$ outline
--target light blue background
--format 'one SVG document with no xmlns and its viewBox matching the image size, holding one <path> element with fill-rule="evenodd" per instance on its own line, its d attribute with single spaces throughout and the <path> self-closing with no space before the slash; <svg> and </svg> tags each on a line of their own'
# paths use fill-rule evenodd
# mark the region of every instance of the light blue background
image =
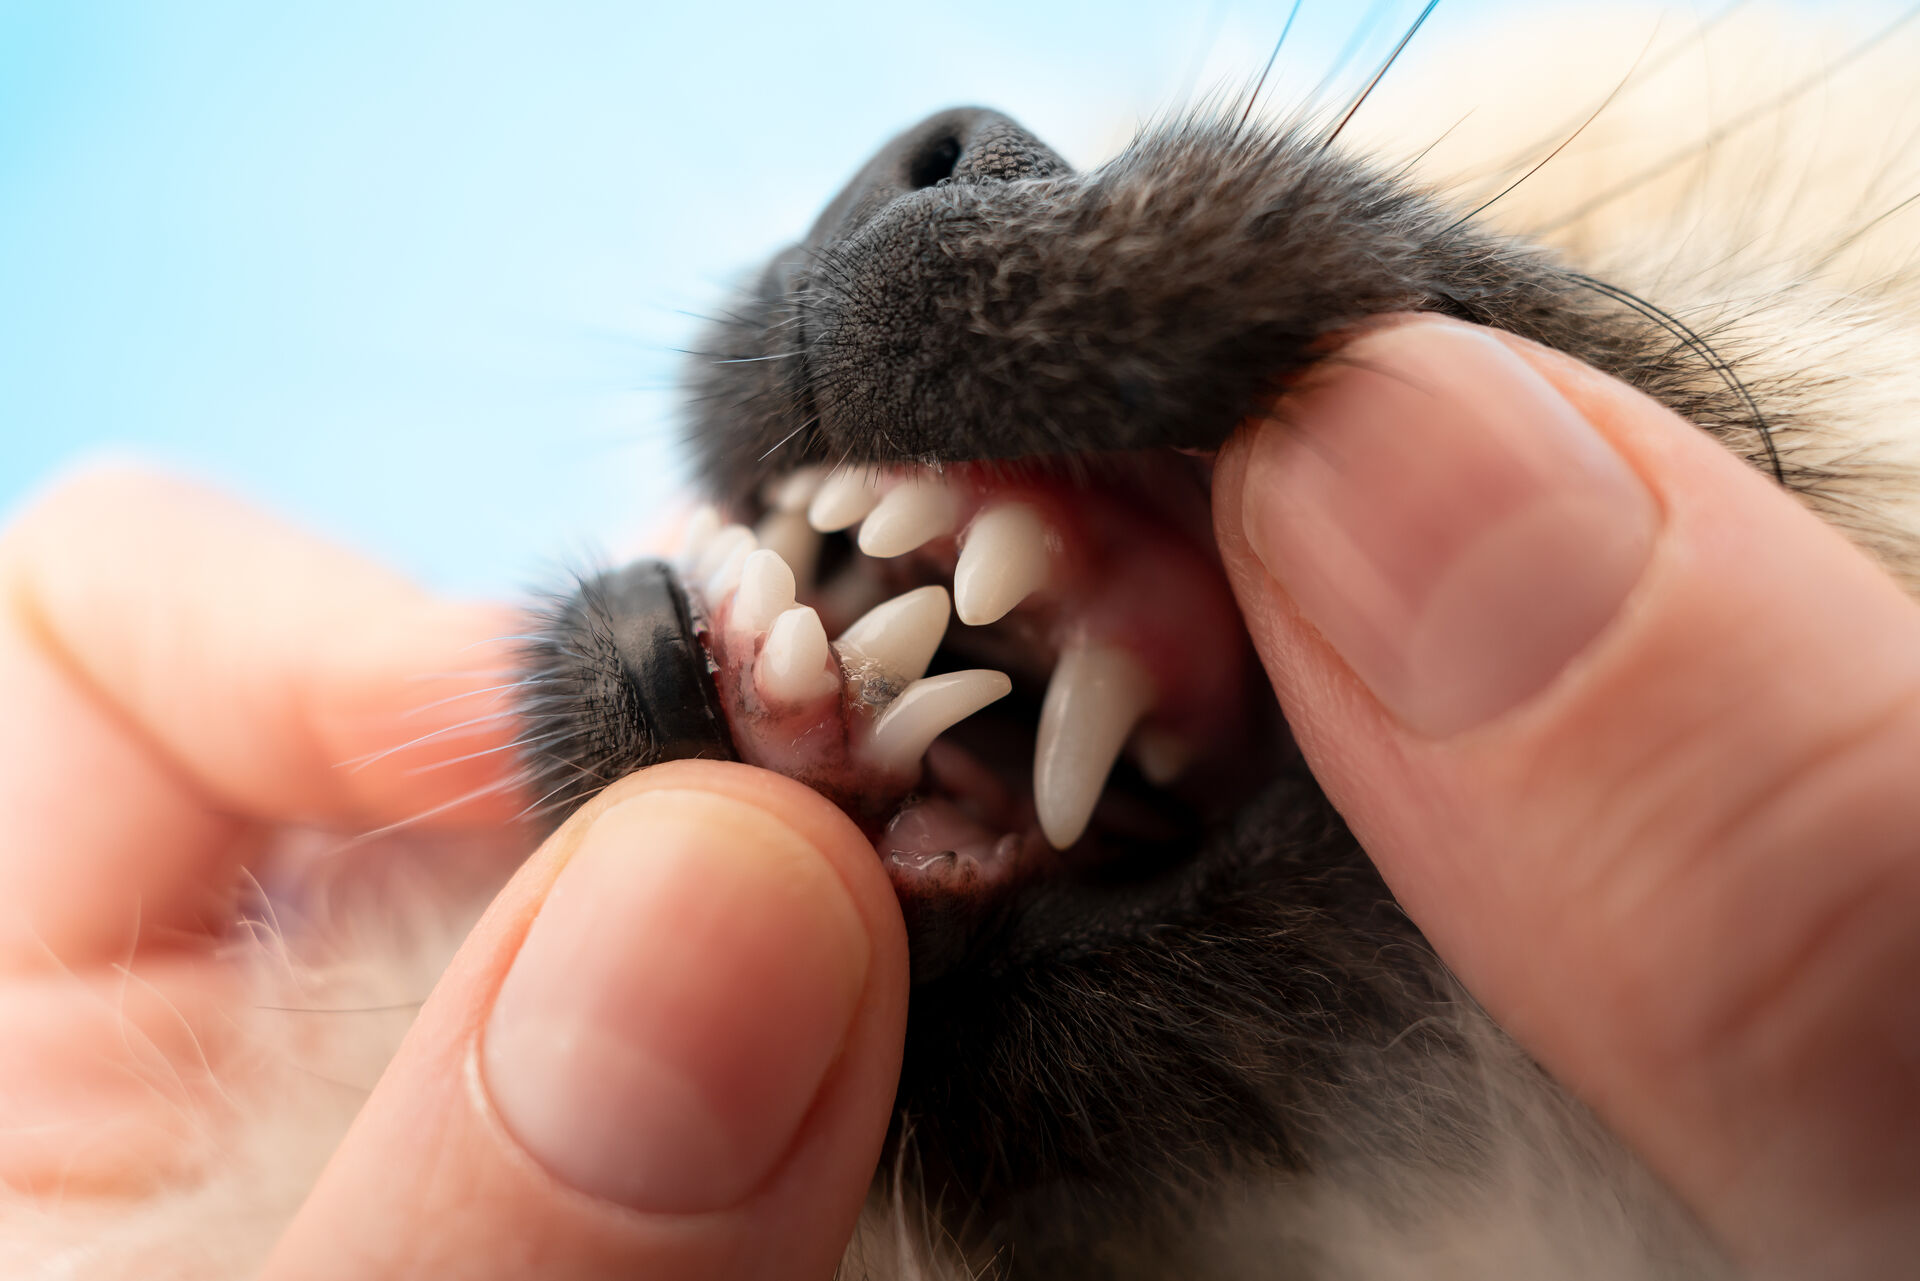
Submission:
<svg viewBox="0 0 1920 1281">
<path fill-rule="evenodd" d="M 1009 111 L 1080 164 L 1102 159 L 1145 117 L 1251 81 L 1286 16 L 1287 4 L 985 3 L 910 5 L 524 3 L 0 3 L 0 512 L 87 452 L 128 449 L 230 485 L 451 590 L 512 591 L 638 526 L 675 483 L 674 356 L 735 274 L 799 233 L 844 177 L 887 135 L 933 109 L 974 100 Z M 1300 92 L 1361 32 L 1347 81 L 1371 69 L 1419 4 L 1352 5 L 1308 2 L 1276 76 L 1280 92 Z M 1495 0 L 1449 0 L 1421 41 L 1497 18 Z"/>
</svg>

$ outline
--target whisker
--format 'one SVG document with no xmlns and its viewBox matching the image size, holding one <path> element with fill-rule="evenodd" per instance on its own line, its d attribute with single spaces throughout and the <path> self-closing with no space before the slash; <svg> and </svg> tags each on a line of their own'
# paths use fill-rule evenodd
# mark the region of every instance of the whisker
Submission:
<svg viewBox="0 0 1920 1281">
<path fill-rule="evenodd" d="M 1249 96 L 1238 125 L 1244 128 L 1254 108 L 1299 13 L 1303 0 L 1295 0 L 1283 28 Z"/>
<path fill-rule="evenodd" d="M 1613 90 L 1577 128 L 1542 159 L 1505 188 L 1448 227 L 1442 234 L 1447 234 L 1477 217 L 1535 175 L 1569 146 L 1615 101 L 1633 78 L 1639 63 L 1637 58 L 1635 63 L 1622 78 Z M 1641 58 L 1652 47 L 1653 37 L 1649 37 L 1647 45 L 1643 47 Z"/>
<path fill-rule="evenodd" d="M 792 359 L 804 354 L 799 351 L 788 352 L 748 357 L 710 358 L 709 363 L 719 365 L 728 365 Z M 693 356 L 700 353 L 685 353 Z"/>
<path fill-rule="evenodd" d="M 520 739 L 473 752 L 428 763 L 410 769 L 405 773 L 410 777 L 424 775 L 453 766 L 505 752 L 534 747 L 546 746 L 573 736 L 574 731 L 569 730 L 527 739 Z"/>
<path fill-rule="evenodd" d="M 496 711 L 448 726 L 444 726 L 420 735 L 408 741 L 355 758 L 338 763 L 335 768 L 343 768 L 356 773 L 395 755 L 436 739 L 465 732 L 472 733 L 489 724 L 513 718 L 518 715 L 517 709 L 508 708 Z"/>
<path fill-rule="evenodd" d="M 576 763 L 572 766 L 573 774 L 521 811 L 520 818 L 525 821 L 544 816 L 547 812 L 561 808 L 600 789 L 594 788 L 579 796 L 562 794 L 581 784 L 583 775 L 596 781 L 603 787 L 610 785 L 614 780 L 607 778 L 597 770 L 587 768 Z"/>
<path fill-rule="evenodd" d="M 565 792 L 579 784 L 581 780 L 577 777 L 570 777 L 524 809 L 521 814 L 522 819 L 531 819 L 541 817 L 551 809 L 556 809 L 565 805 L 575 798 L 571 795 L 561 796 Z"/>
<path fill-rule="evenodd" d="M 518 679 L 493 685 L 465 690 L 415 707 L 401 714 L 402 719 L 414 717 L 468 698 L 521 688 L 538 680 L 532 677 L 523 677 Z"/>
<path fill-rule="evenodd" d="M 1684 37 L 1640 69 L 1631 88 L 1637 88 L 1648 83 L 1696 44 L 1700 43 L 1721 23 L 1747 6 L 1750 0 L 1733 0 L 1702 22 Z M 1554 129 L 1515 153 L 1514 157 L 1493 171 L 1496 175 L 1508 174 L 1526 165 L 1528 158 L 1577 125 L 1578 115 L 1567 119 Z M 1641 55 L 1642 59 L 1657 38 L 1659 28 L 1658 23 Z M 1621 87 L 1616 87 L 1609 99 L 1621 92 Z M 1635 74 L 1631 69 L 1627 75 L 1632 79 Z M 1641 63 L 1637 57 L 1636 68 Z"/>
<path fill-rule="evenodd" d="M 475 669 L 464 671 L 425 672 L 412 674 L 404 678 L 408 683 L 423 683 L 450 680 L 479 679 L 500 679 L 515 674 L 517 669 L 512 667 L 502 667 L 489 669 Z"/>
<path fill-rule="evenodd" d="M 1403 178 L 1412 172 L 1419 163 L 1423 159 L 1455 132 L 1474 114 L 1474 110 L 1469 110 L 1431 142 L 1407 159 L 1396 168 L 1395 175 Z"/>
<path fill-rule="evenodd" d="M 1768 462 L 1777 482 L 1786 485 L 1783 463 L 1777 450 L 1772 431 L 1750 391 L 1734 371 L 1730 363 L 1722 357 L 1697 333 L 1671 314 L 1627 290 L 1579 273 L 1568 273 L 1567 278 L 1575 284 L 1621 303 L 1664 328 L 1701 357 L 1732 392 L 1740 398 L 1750 413 L 1753 427 L 1760 437 Z"/>
<path fill-rule="evenodd" d="M 1323 151 L 1330 147 L 1391 68 L 1437 6 L 1441 0 L 1430 0 L 1348 108 L 1334 128 L 1322 142 L 1319 150 Z"/>
<path fill-rule="evenodd" d="M 801 424 L 776 442 L 758 457 L 756 461 L 763 462 L 803 432 L 816 425 L 812 420 Z"/>
<path fill-rule="evenodd" d="M 517 779 L 509 778 L 495 781 L 408 817 L 358 834 L 346 840 L 336 849 L 337 853 L 407 829 L 486 797 L 513 790 L 519 785 Z"/>
</svg>

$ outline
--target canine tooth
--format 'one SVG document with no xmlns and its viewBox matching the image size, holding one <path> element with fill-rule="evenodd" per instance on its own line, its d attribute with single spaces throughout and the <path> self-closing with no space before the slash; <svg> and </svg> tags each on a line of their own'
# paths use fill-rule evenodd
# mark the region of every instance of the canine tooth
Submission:
<svg viewBox="0 0 1920 1281">
<path fill-rule="evenodd" d="M 880 501 L 879 477 L 869 470 L 838 470 L 825 477 L 809 504 L 807 512 L 809 522 L 815 530 L 824 533 L 846 529 L 868 515 Z"/>
<path fill-rule="evenodd" d="M 875 558 L 888 558 L 912 551 L 932 539 L 953 532 L 960 514 L 960 497 L 950 487 L 938 481 L 912 480 L 890 489 L 866 517 L 859 534 L 858 545 L 862 552 Z"/>
<path fill-rule="evenodd" d="M 803 606 L 783 611 L 771 624 L 766 642 L 755 665 L 756 685 L 764 698 L 776 704 L 792 704 L 829 694 L 840 680 L 823 626 L 815 610 Z"/>
<path fill-rule="evenodd" d="M 774 511 L 768 514 L 756 528 L 756 535 L 762 547 L 776 551 L 790 568 L 797 584 L 811 585 L 817 565 L 823 537 L 811 527 L 803 513 Z"/>
<path fill-rule="evenodd" d="M 1151 728 L 1142 728 L 1132 737 L 1130 751 L 1142 775 L 1153 785 L 1162 787 L 1170 785 L 1183 775 L 1195 756 L 1193 745 L 1177 735 Z"/>
<path fill-rule="evenodd" d="M 955 568 L 953 593 L 956 611 L 963 623 L 978 627 L 1000 619 L 1046 581 L 1051 566 L 1046 527 L 1037 511 L 1025 503 L 1004 503 L 985 510 L 970 523 Z"/>
<path fill-rule="evenodd" d="M 777 551 L 762 547 L 745 557 L 729 623 L 730 629 L 738 634 L 751 637 L 768 630 L 782 613 L 795 608 L 796 583 L 793 571 Z"/>
<path fill-rule="evenodd" d="M 702 504 L 691 514 L 682 530 L 680 560 L 683 565 L 690 567 L 698 562 L 712 538 L 720 532 L 723 522 L 717 509 L 709 504 Z"/>
<path fill-rule="evenodd" d="M 888 681 L 903 684 L 923 676 L 948 627 L 950 611 L 947 590 L 936 585 L 914 589 L 877 606 L 849 626 L 835 643 L 850 671 L 869 668 Z"/>
<path fill-rule="evenodd" d="M 807 466 L 769 482 L 762 488 L 762 496 L 769 508 L 776 512 L 792 514 L 805 512 L 826 477 L 826 469 L 818 466 Z"/>
<path fill-rule="evenodd" d="M 1153 701 L 1152 681 L 1131 654 L 1110 645 L 1082 644 L 1064 650 L 1050 680 L 1040 716 L 1034 765 L 1034 795 L 1039 822 L 1049 843 L 1060 850 L 1071 846 L 1084 833 L 1109 773 L 1132 729 Z"/>
<path fill-rule="evenodd" d="M 1004 673 L 984 668 L 943 674 L 914 681 L 885 710 L 874 725 L 865 753 L 870 763 L 883 770 L 898 773 L 912 768 L 939 734 L 1011 692 L 1011 681 Z"/>
<path fill-rule="evenodd" d="M 703 583 L 715 574 L 739 548 L 743 547 L 750 552 L 756 544 L 752 531 L 740 524 L 728 524 L 707 540 L 693 567 L 693 580 Z"/>
</svg>

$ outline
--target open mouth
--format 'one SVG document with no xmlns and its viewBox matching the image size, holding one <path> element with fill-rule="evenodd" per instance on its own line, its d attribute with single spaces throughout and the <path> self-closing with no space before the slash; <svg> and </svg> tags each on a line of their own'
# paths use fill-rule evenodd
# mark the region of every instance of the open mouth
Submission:
<svg viewBox="0 0 1920 1281">
<path fill-rule="evenodd" d="M 1146 876 L 1194 849 L 1205 830 L 1254 791 L 1284 747 L 1270 693 L 1256 680 L 1245 630 L 1213 547 L 1206 459 L 1157 450 L 1035 463 L 797 470 L 764 486 L 757 525 L 728 524 L 710 507 L 689 522 L 679 559 L 720 701 L 741 759 L 799 778 L 840 804 L 873 839 L 908 914 L 976 922 L 1032 881 Z"/>
</svg>

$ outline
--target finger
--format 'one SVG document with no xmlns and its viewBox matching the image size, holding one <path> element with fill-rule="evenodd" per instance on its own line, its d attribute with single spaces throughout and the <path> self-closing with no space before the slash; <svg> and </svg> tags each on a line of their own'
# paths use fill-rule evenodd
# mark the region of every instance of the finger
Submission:
<svg viewBox="0 0 1920 1281">
<path fill-rule="evenodd" d="M 160 1186 L 187 1181 L 224 1155 L 205 1118 L 219 1114 L 237 1075 L 251 1059 L 231 1013 L 243 996 L 241 976 L 208 958 L 176 956 L 143 964 L 140 974 L 104 969 L 85 974 L 56 971 L 8 978 L 0 987 L 0 1185 L 7 1193 L 60 1199 L 151 1194 Z"/>
<path fill-rule="evenodd" d="M 382 752 L 477 715 L 472 706 L 426 704 L 475 690 L 475 677 L 511 664 L 511 648 L 496 643 L 513 619 L 499 608 L 440 601 L 384 569 L 212 491 L 150 474 L 114 468 L 72 480 L 21 519 L 0 544 L 0 571 L 17 625 L 227 812 L 277 821 L 393 822 L 501 777 L 499 759 L 482 758 L 434 773 L 420 773 L 421 760 L 445 760 L 444 747 L 386 756 Z M 501 741 L 497 729 L 465 747 Z"/>
<path fill-rule="evenodd" d="M 0 695 L 10 713 L 0 721 L 0 800 L 10 824 L 0 857 L 0 957 L 50 954 L 70 963 L 123 951 L 137 918 L 150 936 L 225 918 L 232 878 L 218 872 L 246 852 L 251 820 L 363 828 L 423 817 L 452 822 L 497 822 L 516 810 L 508 786 L 510 725 L 499 697 L 510 646 L 487 643 L 513 627 L 503 610 L 437 601 L 376 567 L 201 488 L 123 469 L 86 474 L 56 489 L 0 536 Z"/>
<path fill-rule="evenodd" d="M 1249 625 L 1303 750 L 1402 902 L 1477 996 L 1549 1066 L 1599 1108 L 1729 1241 L 1757 1260 L 1869 1276 L 1920 1244 L 1920 1053 L 1914 975 L 1920 972 L 1920 791 L 1920 612 L 1882 571 L 1773 484 L 1653 401 L 1566 358 L 1464 326 L 1424 320 L 1357 338 L 1338 365 L 1234 440 L 1216 470 L 1216 528 Z"/>
<path fill-rule="evenodd" d="M 897 1079 L 906 1007 L 905 927 L 873 849 L 838 810 L 799 783 L 740 765 L 681 761 L 631 777 L 594 799 L 533 858 L 471 935 L 270 1262 L 269 1281 L 456 1275 L 469 1278 L 644 1276 L 661 1278 L 830 1277 L 876 1165 Z"/>
</svg>

